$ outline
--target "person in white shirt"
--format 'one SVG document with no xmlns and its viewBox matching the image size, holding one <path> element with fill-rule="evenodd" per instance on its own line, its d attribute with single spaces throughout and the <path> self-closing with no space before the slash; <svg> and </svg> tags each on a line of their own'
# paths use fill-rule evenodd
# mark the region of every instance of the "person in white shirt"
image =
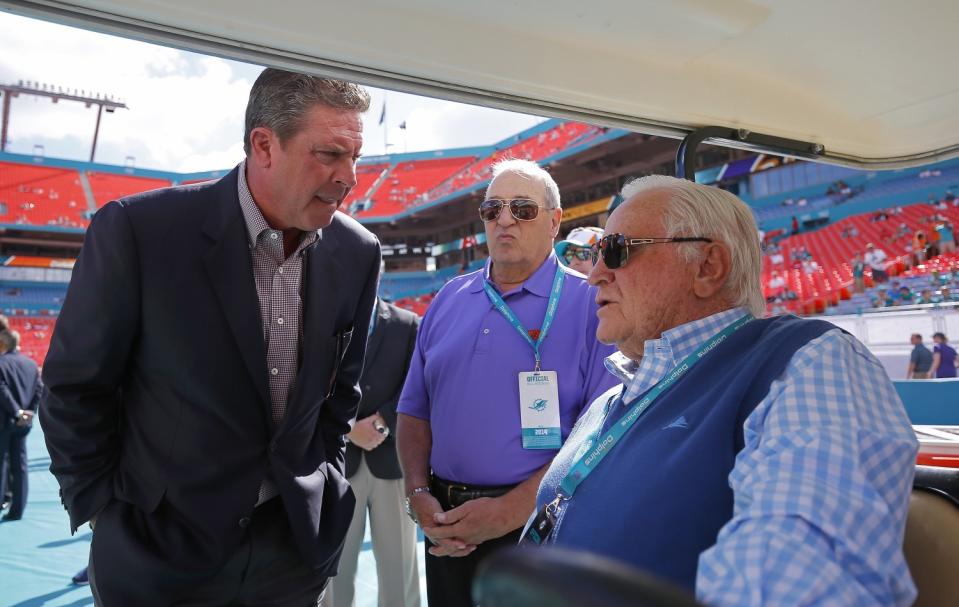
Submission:
<svg viewBox="0 0 959 607">
<path fill-rule="evenodd" d="M 881 249 L 874 247 L 873 243 L 868 243 L 866 247 L 866 252 L 864 256 L 864 261 L 872 270 L 873 278 L 876 283 L 884 283 L 889 279 L 885 269 L 885 262 L 888 258 L 887 254 Z"/>
</svg>

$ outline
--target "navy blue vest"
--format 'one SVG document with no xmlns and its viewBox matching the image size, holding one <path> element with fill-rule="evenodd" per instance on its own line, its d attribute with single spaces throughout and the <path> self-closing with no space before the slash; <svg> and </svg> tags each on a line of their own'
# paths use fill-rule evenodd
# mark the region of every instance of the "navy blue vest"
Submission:
<svg viewBox="0 0 959 607">
<path fill-rule="evenodd" d="M 701 360 L 685 376 L 651 405 L 617 446 L 578 488 L 557 529 L 555 544 L 579 548 L 627 562 L 693 591 L 699 555 L 715 543 L 719 530 L 733 515 L 733 493 L 727 481 L 737 454 L 743 447 L 743 426 L 747 417 L 766 395 L 773 380 L 781 375 L 798 349 L 835 326 L 827 322 L 785 316 L 750 322 Z M 551 470 L 547 481 L 562 479 L 571 462 L 562 462 L 562 470 Z M 610 414 L 619 417 L 626 411 L 620 404 Z"/>
</svg>

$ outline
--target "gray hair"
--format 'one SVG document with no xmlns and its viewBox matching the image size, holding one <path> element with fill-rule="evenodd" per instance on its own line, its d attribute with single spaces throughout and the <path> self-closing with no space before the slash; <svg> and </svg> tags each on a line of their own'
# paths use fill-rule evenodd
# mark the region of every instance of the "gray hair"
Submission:
<svg viewBox="0 0 959 607">
<path fill-rule="evenodd" d="M 687 236 L 692 237 L 700 236 L 724 243 L 731 251 L 731 269 L 724 287 L 735 305 L 744 307 L 758 318 L 765 316 L 765 304 L 761 284 L 761 252 L 756 223 L 749 207 L 736 196 L 724 190 L 669 176 L 651 175 L 634 180 L 624 185 L 621 195 L 625 202 L 641 193 L 653 190 L 667 190 L 671 195 L 663 219 L 667 237 Z M 679 244 L 680 252 L 687 263 L 698 262 L 703 250 L 693 243 Z"/>
<path fill-rule="evenodd" d="M 275 132 L 282 143 L 300 130 L 305 114 L 317 104 L 346 111 L 366 112 L 370 104 L 370 95 L 364 88 L 356 84 L 340 80 L 319 77 L 271 68 L 267 68 L 257 78 L 251 89 L 245 116 L 244 151 L 248 157 L 251 151 L 250 138 L 252 130 L 258 127 L 266 127 Z"/>
<path fill-rule="evenodd" d="M 0 348 L 5 353 L 13 352 L 19 347 L 20 337 L 19 333 L 15 330 L 9 329 L 0 330 Z"/>
<path fill-rule="evenodd" d="M 490 183 L 502 173 L 512 173 L 524 176 L 539 182 L 544 186 L 545 194 L 545 201 L 547 208 L 552 209 L 561 208 L 561 202 L 559 188 L 552 176 L 535 162 L 523 159 L 507 159 L 496 162 L 492 167 L 492 175 Z"/>
</svg>

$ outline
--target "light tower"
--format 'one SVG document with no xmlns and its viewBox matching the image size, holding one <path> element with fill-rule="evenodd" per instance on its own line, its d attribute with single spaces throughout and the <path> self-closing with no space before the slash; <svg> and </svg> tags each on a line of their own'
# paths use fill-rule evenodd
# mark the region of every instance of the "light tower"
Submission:
<svg viewBox="0 0 959 607">
<path fill-rule="evenodd" d="M 65 89 L 51 85 L 22 80 L 15 84 L 0 84 L 0 96 L 2 96 L 2 118 L 0 118 L 0 151 L 6 151 L 8 129 L 11 100 L 21 94 L 52 98 L 53 103 L 57 103 L 61 100 L 81 102 L 88 108 L 94 105 L 98 107 L 96 123 L 89 159 L 93 163 L 95 154 L 101 118 L 104 110 L 109 113 L 113 113 L 117 108 L 129 109 L 127 105 L 112 96 L 90 93 L 73 89 Z"/>
</svg>

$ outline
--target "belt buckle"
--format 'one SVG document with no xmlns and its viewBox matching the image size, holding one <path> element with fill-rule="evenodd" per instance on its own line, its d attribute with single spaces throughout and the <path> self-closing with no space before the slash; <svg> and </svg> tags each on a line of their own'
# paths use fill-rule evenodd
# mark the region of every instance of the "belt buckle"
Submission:
<svg viewBox="0 0 959 607">
<path fill-rule="evenodd" d="M 454 490 L 459 490 L 463 492 L 467 491 L 469 489 L 465 486 L 461 485 L 449 484 L 446 489 L 447 497 L 447 502 L 453 507 L 452 492 Z"/>
</svg>

